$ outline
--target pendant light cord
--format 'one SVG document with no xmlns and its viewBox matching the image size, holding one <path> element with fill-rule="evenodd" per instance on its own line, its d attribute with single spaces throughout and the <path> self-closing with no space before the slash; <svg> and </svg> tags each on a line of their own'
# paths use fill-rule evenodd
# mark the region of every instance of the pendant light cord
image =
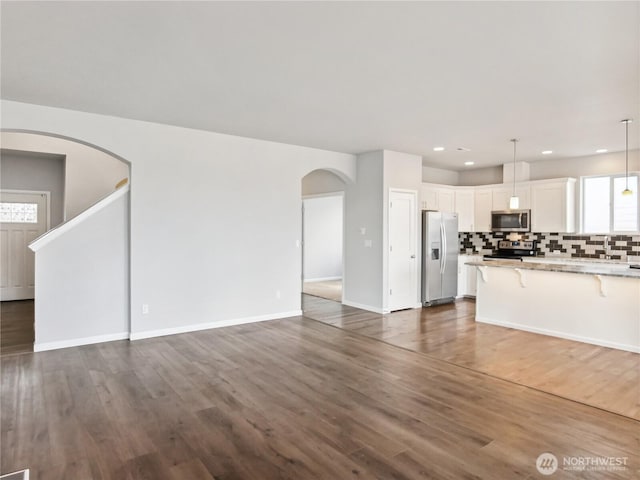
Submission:
<svg viewBox="0 0 640 480">
<path fill-rule="evenodd" d="M 624 121 L 626 125 L 625 144 L 625 166 L 626 186 L 626 190 L 629 190 L 628 183 L 628 132 L 629 120 Z"/>
<path fill-rule="evenodd" d="M 513 197 L 516 197 L 515 193 L 516 173 L 516 147 L 517 139 L 512 139 L 511 142 L 512 140 L 514 146 L 513 161 Z"/>
</svg>

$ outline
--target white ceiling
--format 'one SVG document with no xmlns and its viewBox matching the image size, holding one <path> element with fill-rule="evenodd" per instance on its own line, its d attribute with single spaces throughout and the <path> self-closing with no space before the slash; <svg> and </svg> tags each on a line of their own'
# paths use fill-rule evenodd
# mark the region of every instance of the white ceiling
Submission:
<svg viewBox="0 0 640 480">
<path fill-rule="evenodd" d="M 630 129 L 631 148 L 638 148 L 640 120 L 640 2 L 310 2 L 17 2 L 1 1 L 1 94 L 7 99 L 138 119 L 351 153 L 387 149 L 423 155 L 425 165 L 459 170 L 468 159 L 477 162 L 473 168 L 501 164 L 513 159 L 510 138 L 519 137 L 518 160 L 541 160 L 541 150 L 555 151 L 544 159 L 591 155 L 598 148 L 624 150 L 623 118 L 636 118 Z M 445 152 L 435 153 L 434 146 L 446 146 Z M 470 152 L 455 151 L 457 147 L 470 148 Z"/>
</svg>

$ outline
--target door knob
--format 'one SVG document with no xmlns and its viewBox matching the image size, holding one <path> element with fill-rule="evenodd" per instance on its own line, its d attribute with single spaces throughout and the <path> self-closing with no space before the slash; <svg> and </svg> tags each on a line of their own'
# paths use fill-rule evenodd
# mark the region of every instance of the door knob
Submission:
<svg viewBox="0 0 640 480">
<path fill-rule="evenodd" d="M 410 257 L 411 259 L 415 259 L 416 257 L 415 253 L 414 255 L 411 255 Z"/>
</svg>

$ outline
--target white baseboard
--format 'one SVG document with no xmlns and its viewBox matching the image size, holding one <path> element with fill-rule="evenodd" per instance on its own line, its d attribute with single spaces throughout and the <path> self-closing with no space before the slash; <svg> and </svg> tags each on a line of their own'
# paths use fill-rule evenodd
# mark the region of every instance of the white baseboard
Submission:
<svg viewBox="0 0 640 480">
<path fill-rule="evenodd" d="M 364 310 L 370 311 L 375 313 L 384 314 L 389 313 L 389 311 L 388 310 L 384 310 L 380 308 L 364 304 L 356 303 L 358 302 L 353 302 L 343 299 L 342 304 L 345 305 Z"/>
<path fill-rule="evenodd" d="M 333 277 L 322 277 L 316 278 L 304 279 L 304 283 L 313 282 L 329 281 L 342 280 L 342 276 L 335 276 Z"/>
<path fill-rule="evenodd" d="M 527 326 L 523 326 L 519 324 L 480 317 L 476 316 L 476 321 L 489 324 L 526 331 L 533 333 L 541 334 L 571 340 L 627 351 L 636 353 L 640 353 L 640 347 L 632 344 L 624 344 L 616 342 L 611 342 L 603 340 L 546 329 Z"/>
<path fill-rule="evenodd" d="M 211 329 L 238 325 L 266 321 L 292 317 L 302 315 L 302 310 L 294 310 L 296 311 L 282 312 L 258 316 L 204 323 L 194 324 L 177 327 L 173 327 L 164 329 L 152 330 L 131 333 L 129 338 L 133 341 L 148 338 L 164 336 L 191 332 Z"/>
<path fill-rule="evenodd" d="M 129 332 L 121 332 L 123 333 L 100 335 L 96 336 L 79 338 L 53 342 L 37 343 L 34 344 L 34 352 L 39 352 L 86 345 L 106 342 L 129 339 Z"/>
</svg>

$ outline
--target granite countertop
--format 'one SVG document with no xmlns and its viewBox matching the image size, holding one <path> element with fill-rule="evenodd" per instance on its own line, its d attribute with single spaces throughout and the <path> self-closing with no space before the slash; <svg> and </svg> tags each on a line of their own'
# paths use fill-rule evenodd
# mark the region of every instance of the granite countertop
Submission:
<svg viewBox="0 0 640 480">
<path fill-rule="evenodd" d="M 580 264 L 583 262 L 568 263 L 552 262 L 536 262 L 532 258 L 525 262 L 510 260 L 473 260 L 465 263 L 466 265 L 477 266 L 482 266 L 530 270 L 584 274 L 601 275 L 640 279 L 640 269 L 632 269 L 625 263 L 607 263 L 603 262 L 598 264 Z"/>
<path fill-rule="evenodd" d="M 640 263 L 640 257 L 629 257 L 628 260 L 619 260 L 596 258 L 572 257 L 546 256 L 536 256 L 534 257 L 523 257 L 523 261 L 528 262 L 551 263 L 574 264 L 592 264 L 619 265 L 617 266 L 623 265 L 636 264 Z"/>
</svg>

